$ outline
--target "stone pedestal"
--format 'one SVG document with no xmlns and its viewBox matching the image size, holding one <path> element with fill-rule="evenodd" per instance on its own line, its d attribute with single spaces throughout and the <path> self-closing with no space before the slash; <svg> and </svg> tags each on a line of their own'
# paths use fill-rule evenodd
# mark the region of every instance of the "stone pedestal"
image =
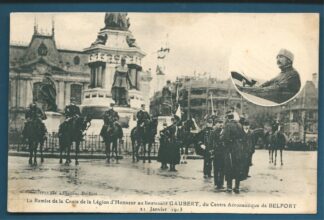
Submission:
<svg viewBox="0 0 324 220">
<path fill-rule="evenodd" d="M 59 125 L 63 122 L 65 118 L 64 115 L 61 114 L 56 112 L 45 112 L 47 119 L 43 121 L 47 129 L 48 133 L 53 133 L 53 132 L 57 133 L 59 128 Z"/>
</svg>

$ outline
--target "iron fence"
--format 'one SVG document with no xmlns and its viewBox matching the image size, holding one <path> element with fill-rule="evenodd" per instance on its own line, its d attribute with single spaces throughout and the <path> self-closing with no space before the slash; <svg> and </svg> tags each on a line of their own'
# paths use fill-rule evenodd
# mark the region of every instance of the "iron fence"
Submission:
<svg viewBox="0 0 324 220">
<path fill-rule="evenodd" d="M 85 135 L 84 140 L 80 143 L 79 150 L 79 154 L 91 154 L 89 155 L 105 153 L 105 144 L 102 139 L 100 135 Z M 14 132 L 9 132 L 8 141 L 10 151 L 25 152 L 29 151 L 27 143 L 23 140 L 21 132 L 17 131 L 12 131 Z M 54 154 L 59 153 L 59 142 L 58 133 L 49 133 L 46 137 L 43 147 L 43 152 L 45 153 Z M 118 155 L 132 155 L 132 151 L 133 152 L 131 139 L 129 135 L 125 135 L 118 143 Z M 159 145 L 159 141 L 157 140 L 153 144 L 151 150 L 151 155 L 156 156 L 158 152 Z M 139 150 L 139 155 L 143 155 L 144 152 L 142 146 Z M 71 152 L 75 152 L 75 144 L 74 142 L 71 148 Z"/>
</svg>

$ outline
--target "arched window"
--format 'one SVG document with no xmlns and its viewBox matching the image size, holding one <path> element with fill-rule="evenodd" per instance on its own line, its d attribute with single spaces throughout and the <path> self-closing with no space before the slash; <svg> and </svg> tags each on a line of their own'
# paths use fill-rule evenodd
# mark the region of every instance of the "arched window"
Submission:
<svg viewBox="0 0 324 220">
<path fill-rule="evenodd" d="M 41 100 L 40 93 L 41 82 L 37 82 L 33 84 L 33 102 L 37 102 L 37 101 Z"/>
<path fill-rule="evenodd" d="M 80 57 L 79 56 L 75 56 L 73 60 L 74 64 L 75 65 L 79 65 L 80 63 Z"/>
<path fill-rule="evenodd" d="M 74 102 L 75 104 L 79 105 L 81 104 L 82 92 L 82 85 L 77 84 L 73 84 L 71 85 L 70 102 Z"/>
</svg>

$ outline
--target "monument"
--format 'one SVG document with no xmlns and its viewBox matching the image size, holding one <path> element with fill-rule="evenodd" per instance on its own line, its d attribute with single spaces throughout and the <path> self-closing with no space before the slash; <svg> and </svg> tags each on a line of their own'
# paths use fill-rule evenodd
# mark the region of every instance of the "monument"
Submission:
<svg viewBox="0 0 324 220">
<path fill-rule="evenodd" d="M 91 125 L 86 134 L 99 134 L 103 123 L 103 113 L 107 110 L 111 103 L 115 103 L 114 111 L 117 111 L 120 117 L 120 122 L 126 134 L 136 125 L 136 113 L 142 104 L 150 105 L 146 102 L 144 96 L 149 94 L 149 88 L 147 85 L 152 78 L 147 76 L 147 72 L 142 71 L 141 60 L 146 54 L 136 45 L 136 40 L 129 29 L 130 23 L 127 13 L 106 13 L 104 22 L 105 27 L 100 30 L 96 39 L 89 48 L 85 48 L 84 51 L 89 57 L 88 64 L 90 68 L 90 82 L 89 89 L 85 90 L 83 102 L 81 106 L 82 114 L 90 114 L 92 118 Z"/>
</svg>

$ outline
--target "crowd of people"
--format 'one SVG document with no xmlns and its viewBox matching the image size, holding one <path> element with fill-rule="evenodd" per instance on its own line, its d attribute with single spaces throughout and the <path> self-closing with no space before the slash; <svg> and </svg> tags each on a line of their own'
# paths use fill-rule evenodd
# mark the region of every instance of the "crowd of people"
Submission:
<svg viewBox="0 0 324 220">
<path fill-rule="evenodd" d="M 249 122 L 243 117 L 237 118 L 235 111 L 231 110 L 226 113 L 225 122 L 220 118 L 212 116 L 206 118 L 206 122 L 205 127 L 196 134 L 192 133 L 190 135 L 192 139 L 191 143 L 193 143 L 197 154 L 203 156 L 203 178 L 214 178 L 214 184 L 217 190 L 225 190 L 224 183 L 226 180 L 227 186 L 226 191 L 240 193 L 240 182 L 249 177 L 249 169 L 252 164 L 252 156 L 254 152 Z M 174 116 L 172 125 L 168 126 L 164 123 L 164 128 L 160 133 L 160 146 L 158 154 L 158 161 L 161 162 L 161 169 L 168 169 L 168 163 L 170 167 L 170 171 L 176 171 L 175 167 L 180 161 L 180 149 L 183 144 L 183 136 L 181 136 L 183 125 L 179 117 Z M 233 189 L 233 181 L 235 182 Z"/>
<path fill-rule="evenodd" d="M 161 169 L 168 169 L 172 172 L 176 172 L 176 165 L 180 163 L 180 148 L 189 143 L 194 144 L 195 149 L 197 154 L 203 156 L 203 178 L 214 178 L 214 182 L 216 189 L 221 190 L 225 189 L 224 184 L 226 180 L 228 193 L 232 191 L 239 194 L 240 188 L 240 182 L 249 177 L 249 168 L 252 164 L 252 156 L 254 152 L 254 147 L 251 140 L 251 133 L 249 123 L 244 117 L 237 117 L 237 113 L 232 109 L 226 113 L 225 121 L 214 115 L 207 117 L 205 127 L 197 133 L 191 133 L 189 128 L 189 133 L 185 133 L 184 122 L 176 115 L 173 116 L 171 125 L 163 124 L 163 128 L 160 132 L 160 144 L 157 161 L 161 162 Z M 47 117 L 41 109 L 34 104 L 32 104 L 26 114 L 27 123 L 33 119 L 40 124 L 46 129 L 42 121 Z M 109 125 L 109 123 L 118 123 L 119 115 L 113 108 L 113 103 L 103 115 L 104 125 Z M 137 129 L 143 129 L 145 120 L 150 120 L 151 117 L 143 104 L 137 114 Z M 80 108 L 73 103 L 65 108 L 66 124 L 75 117 L 80 117 Z M 187 137 L 187 143 L 183 141 Z M 79 137 L 82 138 L 81 132 Z M 234 182 L 234 190 L 233 187 L 233 180 Z"/>
</svg>

